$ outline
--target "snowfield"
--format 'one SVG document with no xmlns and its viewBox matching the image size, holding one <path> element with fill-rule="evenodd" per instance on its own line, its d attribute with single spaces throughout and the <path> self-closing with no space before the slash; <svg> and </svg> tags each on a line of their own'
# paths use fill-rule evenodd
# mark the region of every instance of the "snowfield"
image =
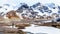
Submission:
<svg viewBox="0 0 60 34">
<path fill-rule="evenodd" d="M 60 29 L 52 27 L 43 26 L 39 26 L 35 25 L 32 24 L 30 27 L 26 27 L 26 29 L 21 29 L 26 32 L 30 32 L 35 34 L 36 33 L 40 33 L 51 34 L 60 34 Z"/>
</svg>

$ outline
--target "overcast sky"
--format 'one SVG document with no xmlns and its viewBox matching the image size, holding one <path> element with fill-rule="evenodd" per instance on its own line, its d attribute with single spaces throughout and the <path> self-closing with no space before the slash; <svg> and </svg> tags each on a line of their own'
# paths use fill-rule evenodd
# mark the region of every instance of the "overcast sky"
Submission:
<svg viewBox="0 0 60 34">
<path fill-rule="evenodd" d="M 59 4 L 60 0 L 0 0 L 0 4 L 5 4 L 5 3 L 14 5 L 14 6 L 20 3 L 27 3 L 29 5 L 36 4 L 34 3 L 40 2 L 44 4 L 47 3 L 52 3 L 50 2 L 54 3 Z"/>
<path fill-rule="evenodd" d="M 20 3 L 25 3 L 29 5 L 30 6 L 38 2 L 42 3 L 43 4 L 50 3 L 54 3 L 58 5 L 60 4 L 60 0 L 0 0 L 0 5 L 7 4 L 8 4 L 12 7 L 19 7 Z"/>
</svg>

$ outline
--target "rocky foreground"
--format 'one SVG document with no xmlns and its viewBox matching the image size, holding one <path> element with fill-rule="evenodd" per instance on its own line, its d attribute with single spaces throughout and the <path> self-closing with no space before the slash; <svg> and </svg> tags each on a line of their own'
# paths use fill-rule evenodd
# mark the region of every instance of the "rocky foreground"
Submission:
<svg viewBox="0 0 60 34">
<path fill-rule="evenodd" d="M 40 19 L 36 20 L 26 20 L 28 19 L 21 20 L 17 20 L 19 19 L 15 20 L 9 19 L 10 20 L 5 19 L 7 20 L 3 19 L 5 20 L 0 21 L 0 28 L 1 26 L 0 30 L 1 32 L 8 33 L 14 33 L 15 31 L 15 34 L 17 33 L 26 34 L 25 32 L 23 33 L 24 32 L 20 29 L 25 29 L 25 27 L 30 27 L 31 25 L 32 24 L 40 26 L 46 26 L 58 28 L 60 29 L 60 22 L 55 23 L 57 22 L 45 22 L 47 23 L 43 22 L 45 20 L 38 20 Z"/>
<path fill-rule="evenodd" d="M 31 18 L 32 17 L 22 16 L 22 18 L 21 17 L 21 16 L 16 14 L 16 11 L 13 10 L 7 13 L 5 17 L 0 16 L 0 26 L 1 27 L 0 30 L 1 32 L 4 32 L 4 33 L 20 33 L 20 34 L 26 34 L 27 33 L 22 31 L 21 29 L 25 29 L 25 27 L 30 27 L 31 26 L 31 24 L 38 25 L 38 26 L 49 26 L 49 27 L 55 27 L 60 29 L 60 22 L 55 22 L 51 20 L 52 19 L 52 17 L 43 17 L 43 16 L 41 16 L 38 18 L 38 17 L 36 18 L 36 17 Z M 44 15 L 44 16 L 46 16 Z M 54 19 L 54 17 L 53 18 Z M 22 18 L 23 18 L 23 19 Z M 50 21 L 50 22 L 49 22 Z"/>
</svg>

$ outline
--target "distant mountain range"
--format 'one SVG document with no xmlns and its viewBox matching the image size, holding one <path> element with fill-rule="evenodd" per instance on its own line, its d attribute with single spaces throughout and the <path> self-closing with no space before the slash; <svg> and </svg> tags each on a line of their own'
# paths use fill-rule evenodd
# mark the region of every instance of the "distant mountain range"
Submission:
<svg viewBox="0 0 60 34">
<path fill-rule="evenodd" d="M 49 14 L 47 15 L 54 13 L 60 14 L 60 9 L 59 11 L 60 7 L 60 6 L 55 5 L 54 3 L 50 3 L 43 5 L 39 2 L 38 3 L 31 5 L 33 6 L 28 6 L 27 4 L 23 4 L 22 2 L 22 4 L 17 10 L 23 9 L 24 8 L 35 11 L 39 13 L 41 16 L 41 12 L 43 14 Z"/>
<path fill-rule="evenodd" d="M 49 15 L 53 13 L 55 13 L 60 14 L 60 6 L 56 6 L 54 3 L 50 3 L 46 4 L 45 5 L 40 3 L 39 1 L 38 3 L 34 4 L 31 6 L 28 5 L 24 3 L 21 3 L 17 6 L 12 6 L 8 4 L 4 4 L 1 6 L 0 7 L 0 14 L 1 12 L 6 13 L 11 10 L 22 10 L 20 9 L 24 10 L 24 8 L 30 10 L 34 10 L 32 11 L 38 12 L 39 15 L 45 14 Z"/>
</svg>

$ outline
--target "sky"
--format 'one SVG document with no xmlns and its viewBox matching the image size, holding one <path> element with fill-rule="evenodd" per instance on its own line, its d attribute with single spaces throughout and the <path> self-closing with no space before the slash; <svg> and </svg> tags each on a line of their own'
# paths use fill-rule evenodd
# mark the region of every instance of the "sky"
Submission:
<svg viewBox="0 0 60 34">
<path fill-rule="evenodd" d="M 11 5 L 12 6 L 17 6 L 21 4 L 19 3 L 25 3 L 29 5 L 30 6 L 38 2 L 43 3 L 41 4 L 52 3 L 59 4 L 60 0 L 56 1 L 58 0 L 0 0 L 0 5 L 7 4 Z"/>
<path fill-rule="evenodd" d="M 20 3 L 28 3 L 26 4 L 31 5 L 35 3 L 40 2 L 44 4 L 47 3 L 52 3 L 50 2 L 57 4 L 59 4 L 60 2 L 60 0 L 0 0 L 0 4 L 5 4 L 6 3 L 14 5 L 16 5 Z"/>
<path fill-rule="evenodd" d="M 2 11 L 6 13 L 7 12 L 10 10 L 16 10 L 19 6 L 20 8 L 20 3 L 25 3 L 29 5 L 29 6 L 33 6 L 32 5 L 39 2 L 43 4 L 41 5 L 46 5 L 50 3 L 55 3 L 56 5 L 60 5 L 60 0 L 0 0 L 0 6 L 4 7 L 1 9 L 0 10 L 1 13 Z M 6 4 L 9 4 L 7 7 Z M 5 10 L 6 7 L 7 10 Z"/>
</svg>

